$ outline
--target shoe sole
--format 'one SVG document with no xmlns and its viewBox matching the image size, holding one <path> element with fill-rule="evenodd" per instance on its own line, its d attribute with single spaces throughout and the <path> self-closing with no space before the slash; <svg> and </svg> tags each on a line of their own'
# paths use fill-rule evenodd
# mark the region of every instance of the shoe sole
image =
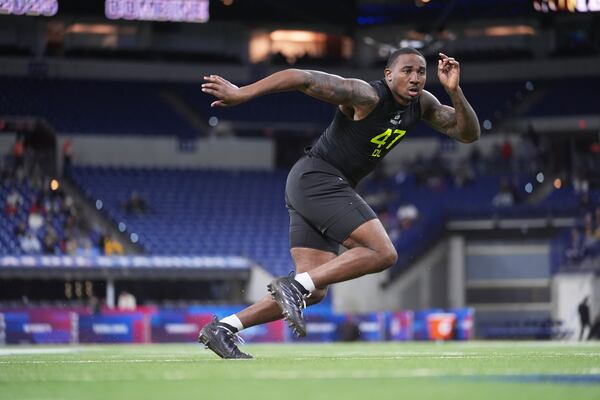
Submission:
<svg viewBox="0 0 600 400">
<path fill-rule="evenodd" d="M 206 334 L 205 330 L 201 330 L 199 334 L 198 341 L 198 342 L 202 344 L 206 347 L 205 348 L 209 349 L 214 353 L 220 357 L 220 358 L 230 360 L 244 360 L 253 359 L 253 357 L 249 355 L 248 356 L 250 357 L 227 357 L 223 355 L 218 351 L 210 345 L 210 339 Z"/>
<path fill-rule="evenodd" d="M 285 307 L 285 303 L 281 296 L 272 283 L 267 285 L 267 288 L 270 293 L 273 300 L 276 301 L 282 311 L 283 316 L 285 321 L 287 321 L 288 325 L 294 334 L 298 337 L 302 337 L 306 336 L 306 331 L 305 327 L 298 325 L 291 316 L 291 314 L 287 311 Z"/>
<path fill-rule="evenodd" d="M 204 345 L 206 347 L 205 348 L 209 349 L 215 353 L 217 355 L 222 358 L 226 358 L 225 357 L 213 348 L 210 344 L 210 339 L 202 329 L 201 331 L 198 338 L 198 342 Z"/>
</svg>

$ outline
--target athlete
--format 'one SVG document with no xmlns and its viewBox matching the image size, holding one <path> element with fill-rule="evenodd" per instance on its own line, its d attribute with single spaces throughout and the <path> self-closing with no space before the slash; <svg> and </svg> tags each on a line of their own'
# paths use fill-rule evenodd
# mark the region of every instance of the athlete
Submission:
<svg viewBox="0 0 600 400">
<path fill-rule="evenodd" d="M 437 71 L 438 78 L 450 97 L 453 107 L 441 104 L 436 97 L 424 89 L 426 78 L 426 60 L 420 52 L 411 48 L 402 48 L 390 54 L 383 79 L 369 83 L 358 79 L 349 79 L 318 71 L 291 69 L 280 71 L 247 86 L 238 87 L 218 75 L 205 76 L 202 91 L 217 98 L 211 107 L 226 107 L 233 106 L 270 93 L 295 90 L 338 106 L 332 122 L 315 143 L 293 167 L 287 178 L 285 198 L 290 217 L 290 249 L 297 275 L 277 278 L 268 285 L 269 295 L 238 313 L 208 324 L 200 332 L 198 340 L 222 358 L 253 358 L 238 348 L 234 340 L 236 333 L 245 328 L 283 318 L 299 337 L 307 334 L 302 312 L 306 306 L 317 303 L 325 297 L 328 285 L 385 270 L 397 262 L 397 253 L 383 226 L 372 209 L 353 189 L 405 136 L 408 131 L 421 119 L 442 133 L 463 143 L 475 142 L 480 136 L 479 120 L 459 86 L 460 68 L 459 61 L 440 53 Z M 338 256 L 339 245 L 348 250 Z"/>
</svg>

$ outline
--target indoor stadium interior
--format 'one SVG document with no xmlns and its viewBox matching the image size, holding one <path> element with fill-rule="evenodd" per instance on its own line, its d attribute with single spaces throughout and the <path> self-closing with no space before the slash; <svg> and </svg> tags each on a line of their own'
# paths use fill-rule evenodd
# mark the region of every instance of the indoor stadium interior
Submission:
<svg viewBox="0 0 600 400">
<path fill-rule="evenodd" d="M 305 310 L 308 336 L 298 340 L 281 320 L 243 330 L 240 335 L 249 343 L 410 342 L 542 341 L 574 344 L 600 338 L 600 9 L 599 0 L 350 0 L 346 1 L 206 0 L 9 0 L 0 2 L 0 368 L 9 367 L 1 352 L 19 345 L 72 345 L 99 343 L 197 343 L 199 329 L 214 318 L 230 315 L 264 296 L 268 282 L 295 270 L 289 246 L 289 218 L 284 197 L 287 172 L 329 125 L 337 107 L 297 92 L 271 94 L 232 108 L 211 107 L 214 97 L 200 90 L 205 76 L 217 73 L 240 87 L 287 68 L 315 70 L 367 81 L 382 79 L 388 56 L 401 47 L 416 48 L 428 63 L 426 89 L 447 105 L 451 102 L 436 73 L 440 51 L 460 61 L 460 86 L 479 118 L 481 137 L 476 143 L 462 144 L 420 122 L 356 189 L 383 224 L 398 253 L 398 262 L 386 271 L 332 286 L 323 302 Z M 589 348 L 593 363 L 600 359 L 600 347 Z M 596 367 L 591 391 L 597 391 L 600 374 Z"/>
</svg>

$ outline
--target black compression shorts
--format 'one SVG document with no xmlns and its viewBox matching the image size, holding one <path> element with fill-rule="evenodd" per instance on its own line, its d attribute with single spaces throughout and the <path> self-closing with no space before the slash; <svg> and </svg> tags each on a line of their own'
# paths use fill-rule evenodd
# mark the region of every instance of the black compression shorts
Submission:
<svg viewBox="0 0 600 400">
<path fill-rule="evenodd" d="M 367 221 L 377 218 L 373 210 L 358 194 L 339 170 L 318 157 L 306 155 L 295 164 L 288 175 L 286 186 L 286 204 L 290 217 L 290 247 L 305 247 L 338 253 L 339 247 L 350 235 L 354 230 Z"/>
</svg>

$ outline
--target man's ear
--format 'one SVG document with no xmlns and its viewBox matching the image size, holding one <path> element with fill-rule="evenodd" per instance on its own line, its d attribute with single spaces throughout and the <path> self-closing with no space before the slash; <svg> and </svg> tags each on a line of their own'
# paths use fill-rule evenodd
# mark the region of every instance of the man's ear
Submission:
<svg viewBox="0 0 600 400">
<path fill-rule="evenodd" d="M 391 83 L 392 79 L 392 71 L 388 68 L 387 67 L 384 71 L 384 75 L 387 82 L 390 83 Z"/>
</svg>

